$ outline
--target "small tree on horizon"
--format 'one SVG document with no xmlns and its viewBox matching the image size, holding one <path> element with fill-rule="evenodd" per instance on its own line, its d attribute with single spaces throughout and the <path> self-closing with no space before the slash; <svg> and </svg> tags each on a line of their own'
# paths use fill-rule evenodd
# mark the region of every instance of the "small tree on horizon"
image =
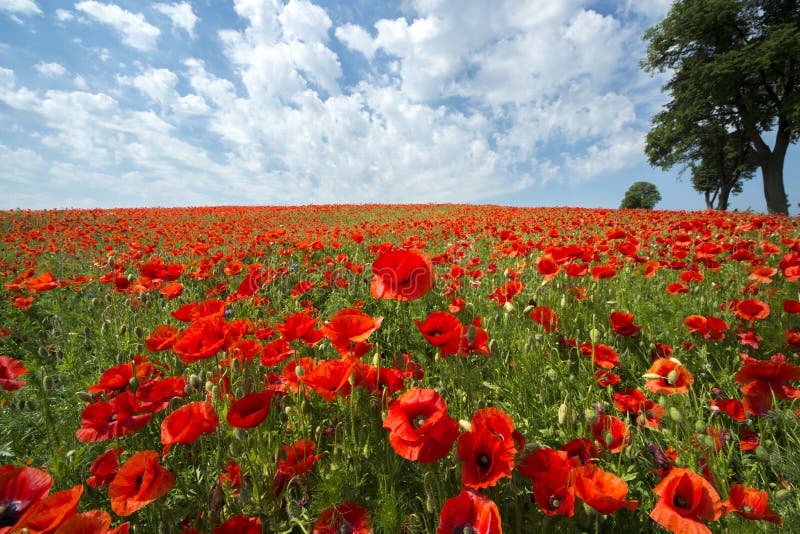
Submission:
<svg viewBox="0 0 800 534">
<path fill-rule="evenodd" d="M 662 198 L 656 186 L 650 182 L 640 181 L 631 185 L 625 194 L 619 209 L 645 209 L 652 210 L 655 206 Z"/>
</svg>

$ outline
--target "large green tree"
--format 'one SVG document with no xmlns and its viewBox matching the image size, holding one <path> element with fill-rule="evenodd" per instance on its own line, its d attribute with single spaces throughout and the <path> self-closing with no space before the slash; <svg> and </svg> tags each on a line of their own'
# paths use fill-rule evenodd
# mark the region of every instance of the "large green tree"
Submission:
<svg viewBox="0 0 800 534">
<path fill-rule="evenodd" d="M 646 209 L 650 210 L 654 208 L 657 203 L 661 200 L 661 196 L 656 186 L 649 182 L 640 181 L 632 184 L 626 192 L 620 206 L 621 209 Z"/>
<path fill-rule="evenodd" d="M 665 167 L 669 161 L 685 164 L 705 158 L 699 153 L 717 150 L 727 152 L 736 147 L 736 139 L 710 143 L 707 132 L 724 131 L 733 136 L 739 135 L 747 144 L 747 160 L 761 168 L 767 210 L 773 213 L 789 213 L 783 178 L 784 161 L 788 147 L 800 137 L 800 3 L 796 0 L 677 0 L 664 20 L 644 33 L 648 44 L 647 56 L 642 65 L 647 71 L 669 72 L 672 76 L 664 87 L 672 99 L 656 117 L 646 148 L 650 162 Z M 704 166 L 703 173 L 707 177 L 713 164 L 706 160 L 694 166 Z M 765 139 L 765 134 L 776 136 L 772 148 Z M 732 190 L 741 186 L 741 181 L 732 183 Z"/>
</svg>

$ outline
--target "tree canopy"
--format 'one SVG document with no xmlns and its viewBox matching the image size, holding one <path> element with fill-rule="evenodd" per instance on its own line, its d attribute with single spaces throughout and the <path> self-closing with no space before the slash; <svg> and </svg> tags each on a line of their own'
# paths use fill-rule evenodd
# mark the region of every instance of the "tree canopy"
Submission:
<svg viewBox="0 0 800 534">
<path fill-rule="evenodd" d="M 653 209 L 657 203 L 661 200 L 661 196 L 656 186 L 650 182 L 640 181 L 631 185 L 627 191 L 620 205 L 620 209 Z"/>
<path fill-rule="evenodd" d="M 646 151 L 650 163 L 665 169 L 680 164 L 693 170 L 693 184 L 702 192 L 719 192 L 719 200 L 727 204 L 727 194 L 741 189 L 741 182 L 749 177 L 756 166 L 761 168 L 767 209 L 771 212 L 789 212 L 783 179 L 783 168 L 787 148 L 800 137 L 800 3 L 795 0 L 677 0 L 664 20 L 644 33 L 648 44 L 647 56 L 641 65 L 649 72 L 671 72 L 671 78 L 663 88 L 672 99 L 653 119 L 653 127 L 647 138 Z M 776 134 L 772 148 L 764 139 L 767 132 Z"/>
</svg>

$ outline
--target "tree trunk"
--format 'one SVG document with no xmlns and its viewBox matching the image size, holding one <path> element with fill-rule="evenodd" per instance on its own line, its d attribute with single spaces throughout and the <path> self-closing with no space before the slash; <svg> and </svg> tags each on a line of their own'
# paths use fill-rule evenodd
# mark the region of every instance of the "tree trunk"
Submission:
<svg viewBox="0 0 800 534">
<path fill-rule="evenodd" d="M 730 182 L 726 182 L 721 184 L 718 201 L 717 208 L 718 211 L 727 211 L 729 206 L 729 198 L 731 190 L 733 184 Z"/>
<path fill-rule="evenodd" d="M 761 161 L 761 163 L 764 191 L 768 212 L 772 214 L 782 213 L 783 214 L 788 214 L 788 204 L 783 179 L 784 154 L 777 154 L 773 152 L 772 156 Z"/>
</svg>

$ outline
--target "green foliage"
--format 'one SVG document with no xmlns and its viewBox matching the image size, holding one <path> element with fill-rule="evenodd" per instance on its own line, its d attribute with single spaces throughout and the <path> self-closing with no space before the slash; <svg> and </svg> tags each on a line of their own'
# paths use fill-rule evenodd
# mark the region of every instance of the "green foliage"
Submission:
<svg viewBox="0 0 800 534">
<path fill-rule="evenodd" d="M 620 206 L 621 209 L 645 209 L 652 210 L 661 199 L 661 196 L 656 186 L 649 182 L 640 181 L 632 184 L 626 192 Z"/>
<path fill-rule="evenodd" d="M 783 163 L 788 146 L 797 141 L 800 128 L 800 3 L 783 0 L 680 0 L 675 2 L 666 18 L 646 32 L 644 38 L 649 42 L 646 59 L 641 64 L 649 72 L 672 72 L 671 77 L 664 87 L 672 99 L 653 119 L 653 127 L 647 138 L 646 152 L 651 163 L 665 168 L 702 160 L 705 167 L 698 178 L 702 192 L 714 191 L 718 182 L 721 189 L 735 190 L 753 165 L 760 165 L 764 179 L 767 208 L 771 212 L 788 212 L 783 181 Z M 771 149 L 764 140 L 764 133 L 775 131 L 776 141 Z M 731 153 L 742 153 L 744 157 L 727 160 Z M 709 179 L 709 172 L 715 172 L 720 176 Z"/>
</svg>

